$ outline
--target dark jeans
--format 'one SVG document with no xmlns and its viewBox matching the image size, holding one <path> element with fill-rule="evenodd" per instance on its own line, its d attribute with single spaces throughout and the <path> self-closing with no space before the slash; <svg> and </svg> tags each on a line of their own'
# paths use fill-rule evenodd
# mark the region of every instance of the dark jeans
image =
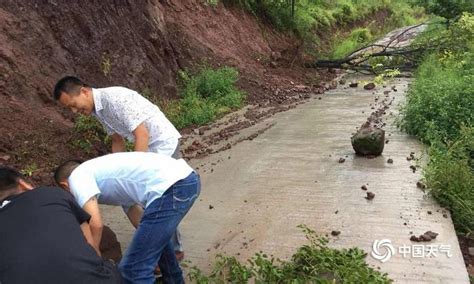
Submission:
<svg viewBox="0 0 474 284">
<path fill-rule="evenodd" d="M 200 191 L 200 177 L 194 172 L 187 177 L 177 182 L 166 191 L 162 196 L 151 203 L 146 209 L 130 245 L 120 263 L 119 268 L 123 276 L 127 283 L 154 283 L 155 279 L 153 272 L 157 264 L 160 268 L 165 283 L 184 283 L 183 274 L 175 255 L 172 240 L 172 236 L 176 230 L 177 226 L 189 210 L 199 195 Z"/>
</svg>

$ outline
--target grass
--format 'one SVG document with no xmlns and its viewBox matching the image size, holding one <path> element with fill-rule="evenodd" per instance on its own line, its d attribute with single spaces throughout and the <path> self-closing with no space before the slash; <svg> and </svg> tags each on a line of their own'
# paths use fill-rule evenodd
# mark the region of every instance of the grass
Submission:
<svg viewBox="0 0 474 284">
<path fill-rule="evenodd" d="M 234 257 L 218 255 L 212 271 L 208 276 L 195 267 L 191 268 L 188 274 L 191 281 L 198 283 L 310 283 L 392 283 L 387 274 L 378 271 L 368 265 L 365 261 L 366 253 L 357 247 L 339 250 L 328 247 L 328 239 L 317 235 L 314 231 L 305 226 L 300 226 L 305 234 L 309 243 L 299 248 L 289 261 L 283 261 L 267 255 L 261 252 L 256 254 L 244 264 L 240 262 Z"/>
<path fill-rule="evenodd" d="M 180 100 L 173 102 L 159 103 L 166 115 L 175 126 L 179 129 L 193 125 L 196 126 L 208 123 L 228 112 L 242 107 L 246 97 L 245 93 L 237 89 L 236 84 L 239 75 L 236 69 L 228 67 L 214 69 L 207 67 L 199 69 L 195 74 L 183 71 L 179 73 L 181 83 L 180 92 Z"/>
<path fill-rule="evenodd" d="M 413 24 L 419 22 L 421 16 L 425 14 L 420 7 L 410 5 L 411 1 L 397 0 L 367 0 L 363 1 L 355 0 L 300 0 L 295 2 L 295 14 L 291 15 L 291 1 L 253 0 L 221 0 L 228 5 L 238 5 L 245 8 L 264 21 L 269 22 L 278 30 L 284 32 L 291 32 L 303 39 L 306 50 L 309 54 L 334 58 L 346 55 L 355 49 L 369 42 L 373 36 L 378 36 L 394 28 Z M 386 11 L 388 15 L 383 25 L 371 24 L 369 34 L 373 35 L 362 40 L 355 35 L 360 32 L 359 27 L 355 27 L 348 37 L 347 26 L 359 22 L 359 25 L 364 24 L 364 20 L 368 19 L 380 11 Z M 325 41 L 328 37 L 331 42 L 329 49 L 321 45 L 321 39 L 316 34 L 324 35 Z"/>
<path fill-rule="evenodd" d="M 424 169 L 424 177 L 431 193 L 440 204 L 450 210 L 456 230 L 460 233 L 469 233 L 474 231 L 474 150 L 474 92 L 472 86 L 474 78 L 474 16 L 470 14 L 465 14 L 447 29 L 437 29 L 434 35 L 432 30 L 429 37 L 422 35 L 419 42 L 438 47 L 430 50 L 423 60 L 416 74 L 416 79 L 409 89 L 407 101 L 402 110 L 402 118 L 400 126 L 409 133 L 415 135 L 429 146 L 430 161 Z"/>
<path fill-rule="evenodd" d="M 371 41 L 373 37 L 371 31 L 367 28 L 356 28 L 351 32 L 349 37 L 341 40 L 342 41 L 336 41 L 332 44 L 334 44 L 331 56 L 331 58 L 343 58 L 347 56 L 358 48 L 366 44 Z"/>
</svg>

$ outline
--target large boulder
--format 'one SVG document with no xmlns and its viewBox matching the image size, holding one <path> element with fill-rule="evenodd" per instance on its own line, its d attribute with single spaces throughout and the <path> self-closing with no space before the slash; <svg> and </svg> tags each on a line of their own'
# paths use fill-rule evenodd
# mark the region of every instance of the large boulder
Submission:
<svg viewBox="0 0 474 284">
<path fill-rule="evenodd" d="M 108 226 L 104 226 L 103 229 L 101 241 L 100 246 L 100 250 L 103 258 L 108 260 L 112 259 L 115 263 L 119 263 L 119 262 L 122 256 L 121 246 L 117 239 L 116 235 Z"/>
<path fill-rule="evenodd" d="M 372 156 L 376 156 L 380 155 L 383 151 L 385 143 L 385 131 L 379 128 L 375 128 L 370 126 L 368 127 L 362 127 L 351 139 L 351 141 L 353 148 L 357 154 L 366 156 L 370 155 Z"/>
</svg>

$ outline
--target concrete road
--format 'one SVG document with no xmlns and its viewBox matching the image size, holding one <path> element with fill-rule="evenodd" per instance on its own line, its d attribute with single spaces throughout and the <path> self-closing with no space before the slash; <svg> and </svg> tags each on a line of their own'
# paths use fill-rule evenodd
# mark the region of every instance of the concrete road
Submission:
<svg viewBox="0 0 474 284">
<path fill-rule="evenodd" d="M 235 256 L 244 261 L 260 250 L 286 260 L 306 241 L 297 225 L 304 224 L 322 234 L 329 234 L 333 230 L 342 231 L 338 237 L 330 237 L 330 245 L 338 248 L 358 246 L 368 252 L 367 261 L 385 272 L 398 283 L 469 283 L 468 277 L 450 216 L 415 185 L 421 177 L 420 169 L 414 173 L 408 166 L 416 165 L 416 161 L 406 161 L 412 151 L 418 159 L 424 155 L 424 147 L 415 139 L 397 130 L 393 121 L 397 114 L 396 105 L 402 101 L 409 81 L 405 79 L 396 79 L 385 87 L 379 86 L 373 91 L 349 88 L 345 85 L 323 95 L 320 101 L 316 97 L 292 110 L 275 115 L 264 123 L 276 123 L 273 127 L 253 140 L 243 142 L 228 150 L 191 163 L 198 168 L 202 178 L 202 195 L 181 225 L 185 247 L 186 259 L 207 272 L 217 252 Z M 384 97 L 383 91 L 390 90 L 394 85 L 398 92 L 391 91 L 389 95 L 395 102 L 384 117 L 387 143 L 382 156 L 372 159 L 354 156 L 350 141 L 351 133 L 364 122 L 372 111 L 371 106 L 376 106 L 375 97 Z M 126 247 L 133 231 L 120 209 L 105 208 L 104 217 L 119 236 L 119 240 Z M 370 255 L 374 241 L 388 239 L 395 252 L 384 264 Z M 439 233 L 437 239 L 429 243 L 412 243 L 409 239 L 412 234 L 419 235 L 429 230 Z M 362 185 L 376 194 L 373 200 L 366 200 Z M 357 77 L 348 80 L 364 81 L 369 78 Z M 382 245 L 381 255 L 387 252 L 386 246 Z M 341 157 L 346 159 L 344 163 L 337 162 Z M 387 163 L 388 158 L 394 159 L 392 164 Z"/>
</svg>

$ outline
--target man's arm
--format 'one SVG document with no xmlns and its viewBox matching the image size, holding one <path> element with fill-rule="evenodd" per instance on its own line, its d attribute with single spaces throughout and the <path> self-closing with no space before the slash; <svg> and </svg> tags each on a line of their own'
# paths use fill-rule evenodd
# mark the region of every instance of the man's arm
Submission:
<svg viewBox="0 0 474 284">
<path fill-rule="evenodd" d="M 89 222 L 91 237 L 91 244 L 96 251 L 98 255 L 101 255 L 99 247 L 100 247 L 100 242 L 102 234 L 103 226 L 102 218 L 101 217 L 97 198 L 95 196 L 90 199 L 84 204 L 83 208 L 91 217 Z"/>
<path fill-rule="evenodd" d="M 123 137 L 116 133 L 115 133 L 111 135 L 112 145 L 112 153 L 121 152 L 125 152 L 126 148 L 125 147 L 125 141 Z"/>
<path fill-rule="evenodd" d="M 88 222 L 83 222 L 80 226 L 84 236 L 87 242 L 92 246 L 93 246 L 93 240 L 91 231 L 90 226 Z"/>
<path fill-rule="evenodd" d="M 147 129 L 144 123 L 141 123 L 141 124 L 137 126 L 133 132 L 134 137 L 135 135 L 135 140 L 134 151 L 139 151 L 146 152 L 148 149 L 149 134 Z"/>
<path fill-rule="evenodd" d="M 127 210 L 126 214 L 130 221 L 132 225 L 136 228 L 137 228 L 143 215 L 143 213 L 144 211 L 142 206 L 137 204 L 136 204 L 132 206 Z"/>
</svg>

